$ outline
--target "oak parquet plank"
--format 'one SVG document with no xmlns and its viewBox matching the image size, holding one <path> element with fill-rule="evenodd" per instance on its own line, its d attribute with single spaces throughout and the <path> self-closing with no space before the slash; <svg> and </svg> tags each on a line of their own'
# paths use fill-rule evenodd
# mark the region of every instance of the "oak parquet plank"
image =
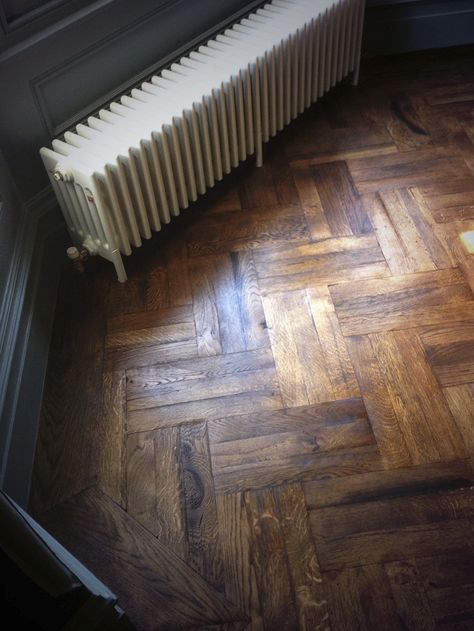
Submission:
<svg viewBox="0 0 474 631">
<path fill-rule="evenodd" d="M 385 572 L 389 579 L 397 613 L 401 620 L 403 629 L 416 629 L 420 631 L 434 631 L 435 625 L 429 601 L 415 562 L 408 560 L 398 561 L 385 564 L 384 568 Z"/>
<path fill-rule="evenodd" d="M 144 292 L 144 308 L 147 310 L 156 310 L 167 307 L 170 303 L 169 293 L 168 276 L 166 269 L 162 264 L 146 274 L 146 282 Z"/>
<path fill-rule="evenodd" d="M 460 187 L 458 183 L 451 192 L 446 192 L 439 194 L 435 194 L 431 191 L 421 187 L 421 191 L 425 200 L 425 202 L 434 219 L 438 223 L 443 223 L 470 219 L 474 219 L 474 186 L 467 183 L 465 187 Z"/>
<path fill-rule="evenodd" d="M 328 288 L 321 286 L 308 290 L 310 308 L 314 323 L 320 342 L 326 365 L 326 370 L 332 385 L 334 398 L 343 399 L 359 396 L 360 392 L 354 371 L 339 324 Z"/>
<path fill-rule="evenodd" d="M 275 207 L 279 202 L 276 192 L 273 177 L 271 162 L 265 162 L 262 167 L 256 170 L 252 170 L 245 173 L 240 189 L 243 208 L 248 209 L 267 207 Z"/>
<path fill-rule="evenodd" d="M 434 554 L 430 556 L 416 559 L 416 565 L 419 573 L 422 578 L 427 591 L 445 588 L 453 588 L 460 585 L 473 583 L 474 551 L 472 545 L 467 545 L 465 550 L 452 554 L 448 554 L 443 551 L 438 551 Z"/>
<path fill-rule="evenodd" d="M 192 304 L 192 295 L 189 271 L 186 240 L 180 235 L 175 235 L 164 248 L 164 255 L 167 273 L 168 285 L 168 298 L 170 307 L 176 307 Z"/>
<path fill-rule="evenodd" d="M 233 353 L 226 356 L 206 357 L 189 361 L 187 360 L 128 371 L 127 398 L 129 411 L 184 403 L 253 391 L 275 382 L 273 357 L 270 349 L 257 349 L 249 352 Z"/>
<path fill-rule="evenodd" d="M 279 143 L 275 138 L 275 143 L 268 146 L 270 155 L 266 158 L 269 162 L 271 166 L 273 181 L 278 204 L 283 205 L 298 205 L 298 196 L 293 173 L 289 166 L 285 148 L 283 142 Z"/>
<path fill-rule="evenodd" d="M 224 591 L 224 578 L 222 556 L 218 532 L 217 512 L 210 458 L 206 423 L 180 426 L 180 441 L 179 448 L 183 482 L 184 505 L 186 518 L 187 552 L 188 563 L 192 567 L 211 584 L 220 591 Z"/>
<path fill-rule="evenodd" d="M 334 134 L 334 150 L 325 152 L 319 150 L 316 155 L 310 154 L 305 157 L 303 153 L 300 158 L 290 159 L 289 164 L 291 168 L 298 169 L 333 162 L 348 161 L 356 159 L 363 159 L 375 156 L 385 156 L 398 153 L 397 147 L 391 138 L 384 142 L 375 140 L 374 144 L 365 146 L 361 141 L 358 133 L 356 137 L 351 139 L 351 130 L 344 130 L 344 134 Z M 347 143 L 347 148 L 342 147 Z M 339 143 L 336 142 L 339 138 Z"/>
<path fill-rule="evenodd" d="M 301 291 L 291 293 L 271 294 L 263 298 L 263 302 L 283 401 L 286 406 L 298 406 L 335 399 L 333 388 L 326 367 L 319 337 L 314 325 L 306 293 Z"/>
<path fill-rule="evenodd" d="M 258 417 L 252 414 L 235 417 L 228 417 L 208 422 L 210 443 L 225 443 L 248 438 L 290 432 L 305 431 L 308 427 L 330 429 L 333 425 L 348 424 L 367 417 L 363 402 L 359 397 L 345 400 L 340 400 L 307 406 L 285 408 L 259 414 Z"/>
<path fill-rule="evenodd" d="M 436 490 L 430 494 L 407 495 L 382 499 L 373 499 L 367 502 L 362 502 L 327 507 L 319 509 L 312 514 L 312 525 L 315 536 L 334 540 L 353 537 L 363 533 L 373 533 L 397 530 L 423 524 L 431 524 L 458 519 L 471 518 L 474 512 L 474 493 L 471 487 L 467 487 L 440 492 Z"/>
<path fill-rule="evenodd" d="M 356 191 L 348 169 L 345 162 L 333 162 L 312 167 L 312 173 L 321 202 L 322 206 L 333 236 L 346 236 L 364 234 L 372 231 L 372 226 L 369 220 L 365 209 Z"/>
<path fill-rule="evenodd" d="M 438 238 L 436 232 L 437 226 L 426 209 L 417 191 L 400 190 L 383 192 L 377 197 L 364 196 L 367 203 L 371 220 L 374 225 L 378 240 L 393 274 L 406 274 L 450 267 L 455 267 L 455 262 L 443 240 Z"/>
<path fill-rule="evenodd" d="M 468 459 L 461 461 L 443 462 L 412 466 L 390 470 L 363 473 L 345 478 L 333 478 L 305 482 L 304 487 L 306 502 L 309 509 L 313 509 L 338 505 L 354 504 L 371 501 L 377 498 L 386 499 L 439 491 L 447 491 L 471 486 L 474 478 L 474 473 Z"/>
<path fill-rule="evenodd" d="M 355 573 L 358 568 L 350 568 L 323 574 L 328 598 L 328 602 L 331 626 L 339 631 L 353 631 L 354 628 L 360 629 L 367 628 L 365 620 L 365 615 L 360 601 L 358 585 L 355 577 Z"/>
<path fill-rule="evenodd" d="M 135 313 L 125 314 L 120 314 L 107 319 L 107 334 L 109 335 L 124 332 L 178 324 L 193 323 L 193 313 L 191 305 L 178 306 L 160 309 L 156 311 L 143 311 Z"/>
<path fill-rule="evenodd" d="M 191 277 L 193 281 L 194 311 L 199 352 L 201 356 L 250 350 L 268 345 L 268 340 L 254 263 L 249 252 L 235 252 L 230 255 L 218 255 L 194 258 L 191 267 Z"/>
<path fill-rule="evenodd" d="M 220 538 L 223 554 L 223 567 L 226 597 L 235 604 L 251 618 L 248 631 L 263 631 L 263 623 L 261 612 L 260 598 L 256 582 L 256 572 L 253 558 L 251 530 L 247 515 L 246 504 L 242 492 L 227 495 L 217 494 L 216 501 Z"/>
<path fill-rule="evenodd" d="M 230 353 L 245 350 L 245 344 L 240 315 L 240 302 L 235 283 L 233 266 L 229 256 L 223 254 L 193 259 L 191 267 L 191 275 L 193 290 L 193 300 L 198 346 L 200 356 L 204 356 L 223 353 Z"/>
<path fill-rule="evenodd" d="M 332 232 L 326 217 L 318 191 L 310 169 L 302 168 L 294 171 L 294 179 L 299 200 L 302 206 L 312 241 L 328 238 L 333 236 Z"/>
<path fill-rule="evenodd" d="M 108 333 L 105 340 L 105 345 L 107 349 L 117 349 L 119 348 L 147 346 L 155 344 L 163 344 L 179 342 L 189 340 L 195 338 L 195 332 L 194 323 L 189 322 L 169 325 L 161 325 L 156 327 L 138 328 L 131 331 L 122 331 L 114 333 Z"/>
<path fill-rule="evenodd" d="M 264 629 L 281 629 L 281 631 L 291 631 L 298 627 L 297 616 L 290 578 L 284 538 L 277 503 L 271 490 L 264 490 L 245 493 L 245 500 L 251 531 L 257 586 L 260 594 Z"/>
<path fill-rule="evenodd" d="M 217 493 L 233 493 L 249 489 L 255 489 L 295 482 L 333 477 L 349 476 L 364 472 L 382 470 L 383 466 L 378 449 L 375 445 L 364 445 L 318 453 L 302 454 L 292 458 L 283 457 L 279 460 L 275 459 L 269 462 L 263 462 L 257 466 L 253 463 L 229 466 L 215 473 L 215 487 Z"/>
<path fill-rule="evenodd" d="M 88 567 L 118 595 L 119 601 L 131 619 L 145 629 L 175 629 L 243 619 L 244 615 L 170 550 L 103 494 L 93 488 L 56 507 L 41 518 L 42 525 Z"/>
<path fill-rule="evenodd" d="M 343 334 L 347 337 L 419 326 L 443 323 L 447 321 L 457 322 L 472 318 L 472 310 L 474 306 L 474 299 L 460 271 L 455 268 L 380 279 L 363 280 L 330 286 L 330 291 Z"/>
<path fill-rule="evenodd" d="M 235 473 L 240 467 L 243 474 L 255 467 L 255 479 L 258 484 L 258 474 L 267 471 L 279 481 L 283 465 L 298 467 L 298 459 L 303 460 L 305 456 L 312 457 L 317 469 L 318 455 L 323 463 L 325 452 L 334 451 L 336 456 L 340 450 L 373 445 L 373 439 L 364 409 L 359 399 L 301 408 L 296 408 L 257 415 L 250 415 L 237 418 L 220 419 L 209 424 L 209 428 L 214 476 L 218 485 L 221 477 L 225 479 L 228 471 Z"/>
<path fill-rule="evenodd" d="M 430 604 L 433 611 L 433 616 L 438 623 L 452 623 L 469 621 L 471 625 L 474 625 L 474 583 L 467 585 L 458 585 L 455 589 L 451 588 L 442 588 L 430 593 L 429 594 Z"/>
<path fill-rule="evenodd" d="M 127 437 L 127 473 L 126 477 L 127 499 L 127 511 L 131 515 L 179 557 L 183 559 L 187 558 L 187 545 L 182 484 L 182 474 L 178 456 L 179 444 L 179 428 L 166 428 L 155 432 L 133 434 Z"/>
<path fill-rule="evenodd" d="M 332 283 L 353 281 L 365 278 L 383 278 L 391 274 L 379 245 L 373 234 L 353 237 L 343 237 L 326 239 L 319 242 L 300 245 L 288 244 L 271 248 L 263 248 L 253 253 L 262 292 L 271 292 L 304 289 Z"/>
<path fill-rule="evenodd" d="M 33 513 L 39 513 L 47 509 L 90 486 L 98 473 L 99 465 L 99 427 L 97 421 L 97 405 L 100 401 L 101 391 L 102 358 L 100 354 L 84 359 L 77 357 L 73 360 L 55 357 L 54 365 L 50 365 L 49 379 L 46 383 L 41 415 L 41 429 L 37 441 L 33 474 L 33 481 L 30 496 L 30 507 Z"/>
<path fill-rule="evenodd" d="M 193 336 L 188 339 L 177 341 L 154 344 L 136 347 L 135 346 L 114 348 L 106 351 L 104 364 L 105 369 L 114 371 L 131 369 L 143 366 L 147 366 L 160 363 L 171 362 L 198 356 L 198 351 L 195 337 Z"/>
<path fill-rule="evenodd" d="M 474 382 L 474 320 L 423 328 L 420 332 L 420 337 L 425 349 L 428 361 L 441 386 L 451 386 Z"/>
<path fill-rule="evenodd" d="M 173 426 L 193 421 L 206 420 L 211 420 L 228 416 L 253 413 L 258 413 L 278 408 L 282 406 L 277 380 L 271 375 L 264 385 L 260 387 L 249 383 L 249 390 L 233 394 L 226 394 L 222 396 L 158 407 L 133 410 L 129 410 L 127 426 L 129 432 L 135 432 L 148 431 L 156 428 Z"/>
<path fill-rule="evenodd" d="M 461 436 L 429 365 L 419 338 L 410 331 L 397 331 L 390 333 L 376 334 L 369 336 L 382 371 L 399 424 L 414 463 L 461 458 L 466 454 Z M 416 383 L 412 377 L 413 373 L 417 375 Z"/>
<path fill-rule="evenodd" d="M 390 105 L 390 116 L 388 117 L 387 128 L 400 152 L 401 151 L 409 151 L 430 145 L 432 144 L 432 139 L 429 132 L 424 127 L 424 121 L 417 106 L 416 100 L 413 96 L 403 93 L 393 95 Z"/>
<path fill-rule="evenodd" d="M 390 393 L 380 366 L 374 353 L 370 338 L 366 336 L 347 338 L 348 348 L 359 384 L 363 400 L 366 408 L 373 432 L 383 460 L 390 467 L 397 467 L 409 465 L 413 462 L 409 451 L 390 397 Z"/>
<path fill-rule="evenodd" d="M 270 345 L 258 280 L 254 260 L 251 252 L 248 251 L 232 252 L 230 256 L 232 264 L 234 276 L 235 287 L 238 297 L 238 309 L 240 316 L 242 333 L 244 340 L 244 350 L 251 350 L 266 347 Z"/>
<path fill-rule="evenodd" d="M 128 313 L 132 313 L 145 310 L 146 292 L 146 276 L 130 273 L 126 285 L 115 281 L 110 284 L 109 292 L 107 302 L 107 313 L 108 317 L 112 317 Z"/>
<path fill-rule="evenodd" d="M 466 448 L 469 453 L 474 453 L 474 383 L 470 383 L 443 389 L 444 394 L 447 400 L 449 407 L 463 438 Z"/>
<path fill-rule="evenodd" d="M 292 132 L 285 144 L 290 166 L 294 168 L 316 164 L 328 163 L 332 161 L 341 161 L 354 157 L 360 157 L 378 155 L 397 152 L 397 148 L 386 128 L 382 125 L 375 125 L 372 121 L 364 120 L 362 126 L 350 125 L 338 129 L 328 124 L 323 116 L 312 116 L 312 118 L 296 120 L 293 124 Z M 316 104 L 315 109 L 322 105 Z M 360 114 L 359 121 L 363 121 Z"/>
<path fill-rule="evenodd" d="M 293 485 L 274 490 L 274 495 L 278 506 L 292 584 L 294 592 L 299 629 L 310 629 L 316 631 L 330 631 L 328 608 L 324 586 L 319 568 L 315 549 L 310 534 L 304 496 L 301 485 Z"/>
<path fill-rule="evenodd" d="M 406 151 L 387 155 L 353 159 L 347 161 L 349 170 L 359 193 L 365 193 L 404 188 L 412 186 L 423 187 L 435 184 L 440 191 L 446 188 L 444 181 L 447 180 L 453 182 L 465 182 L 470 175 L 466 164 L 453 148 L 435 146 L 413 151 Z"/>
<path fill-rule="evenodd" d="M 221 186 L 218 185 L 212 189 L 206 192 L 206 197 L 203 201 L 205 205 L 205 209 L 206 215 L 211 214 L 231 211 L 238 212 L 242 211 L 242 201 L 238 185 L 236 183 L 237 178 L 235 174 L 230 173 L 227 177 L 227 182 L 222 182 Z"/>
<path fill-rule="evenodd" d="M 335 629 L 347 630 L 351 629 L 388 629 L 392 631 L 401 631 L 405 628 L 398 615 L 389 581 L 382 565 L 374 564 L 368 564 L 363 566 L 344 569 L 338 572 L 331 572 L 324 575 L 332 603 L 331 611 Z M 377 598 L 372 597 L 376 592 Z"/>
<path fill-rule="evenodd" d="M 469 520 L 453 520 L 432 524 L 426 524 L 372 533 L 362 533 L 348 538 L 323 541 L 320 537 L 315 537 L 315 544 L 318 551 L 318 558 L 323 572 L 346 567 L 354 567 L 365 564 L 384 563 L 431 555 L 433 550 L 442 549 L 451 553 L 465 549 L 466 537 L 470 536 Z M 311 525 L 316 511 L 311 511 L 310 516 Z"/>
<path fill-rule="evenodd" d="M 142 432 L 127 437 L 126 448 L 127 448 L 126 461 L 127 512 L 151 533 L 155 535 L 159 532 L 158 519 L 155 496 L 156 492 L 155 457 L 154 436 L 153 432 L 146 433 Z"/>
<path fill-rule="evenodd" d="M 309 237 L 308 229 L 302 211 L 296 206 L 278 206 L 254 208 L 251 212 L 243 212 L 237 216 L 233 213 L 223 213 L 202 217 L 198 226 L 193 226 L 193 230 L 187 239 L 189 256 L 193 257 L 211 254 L 224 254 L 232 251 L 251 250 L 262 245 L 290 241 L 307 241 Z"/>
<path fill-rule="evenodd" d="M 102 372 L 101 379 L 102 380 L 100 413 L 97 420 L 99 427 L 98 443 L 101 447 L 98 451 L 98 466 L 97 483 L 100 489 L 120 505 L 126 507 L 124 483 L 124 466 L 125 454 L 124 435 L 126 424 L 126 403 L 125 396 L 126 380 L 124 372 Z"/>
</svg>

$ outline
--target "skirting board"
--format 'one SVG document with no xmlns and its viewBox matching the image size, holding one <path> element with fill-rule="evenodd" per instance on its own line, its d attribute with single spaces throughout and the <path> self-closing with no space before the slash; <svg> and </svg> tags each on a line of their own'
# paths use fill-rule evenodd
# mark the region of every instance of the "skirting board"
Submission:
<svg viewBox="0 0 474 631">
<path fill-rule="evenodd" d="M 365 56 L 371 56 L 464 45 L 474 43 L 474 3 L 470 0 L 413 0 L 409 1 L 379 0 L 368 0 L 364 27 L 363 52 Z"/>
<path fill-rule="evenodd" d="M 49 191 L 38 196 L 28 204 L 26 219 L 17 238 L 24 247 L 17 247 L 10 269 L 14 279 L 7 287 L 14 297 L 13 306 L 5 316 L 9 320 L 3 323 L 4 334 L 11 340 L 9 355 L 2 358 L 0 369 L 4 390 L 3 404 L 0 410 L 0 440 L 2 448 L 0 478 L 0 487 L 21 506 L 27 507 L 42 394 L 59 279 L 64 261 L 64 248 L 68 241 L 63 222 L 53 196 Z"/>
</svg>

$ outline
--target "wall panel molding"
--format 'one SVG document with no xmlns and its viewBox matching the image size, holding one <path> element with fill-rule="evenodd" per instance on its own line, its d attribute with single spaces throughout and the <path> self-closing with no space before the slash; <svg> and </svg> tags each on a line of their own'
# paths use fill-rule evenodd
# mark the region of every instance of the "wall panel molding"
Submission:
<svg viewBox="0 0 474 631">
<path fill-rule="evenodd" d="M 44 376 L 58 283 L 64 257 L 64 247 L 67 241 L 63 220 L 51 191 L 46 189 L 29 201 L 24 221 L 18 231 L 9 278 L 5 290 L 5 302 L 8 306 L 0 313 L 0 340 L 3 345 L 0 362 L 0 486 L 22 506 L 26 506 L 31 475 Z"/>
</svg>

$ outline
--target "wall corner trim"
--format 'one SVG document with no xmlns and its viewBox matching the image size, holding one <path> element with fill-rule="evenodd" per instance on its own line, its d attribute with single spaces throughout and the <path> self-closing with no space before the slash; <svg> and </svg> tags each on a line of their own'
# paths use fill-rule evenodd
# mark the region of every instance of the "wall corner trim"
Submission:
<svg viewBox="0 0 474 631">
<path fill-rule="evenodd" d="M 26 505 L 27 497 L 19 489 L 29 488 L 29 478 L 32 466 L 28 461 L 28 454 L 25 454 L 23 480 L 12 485 L 13 476 L 11 475 L 12 451 L 15 434 L 22 422 L 17 416 L 21 386 L 28 368 L 26 359 L 30 342 L 31 324 L 35 317 L 35 312 L 42 298 L 38 288 L 45 282 L 57 287 L 60 271 L 60 264 L 57 273 L 57 279 L 45 277 L 45 243 L 55 239 L 59 246 L 64 240 L 64 224 L 51 188 L 47 187 L 24 204 L 24 215 L 18 230 L 7 282 L 3 299 L 0 309 L 0 484 L 20 505 Z M 56 295 L 54 290 L 49 296 L 49 301 L 54 296 L 54 304 L 48 305 L 52 320 Z M 22 427 L 22 434 L 26 431 L 36 435 L 36 427 L 27 428 Z M 37 379 L 43 382 L 45 375 L 38 374 Z M 35 401 L 32 406 L 39 403 Z"/>
</svg>

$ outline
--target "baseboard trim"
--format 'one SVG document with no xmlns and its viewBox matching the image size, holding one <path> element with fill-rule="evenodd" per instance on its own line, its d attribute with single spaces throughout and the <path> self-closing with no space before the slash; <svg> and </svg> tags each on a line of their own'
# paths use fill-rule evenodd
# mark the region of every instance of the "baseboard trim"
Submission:
<svg viewBox="0 0 474 631">
<path fill-rule="evenodd" d="M 474 8 L 470 0 L 423 0 L 398 2 L 386 1 L 367 4 L 364 28 L 363 49 L 364 56 L 372 56 L 465 45 L 474 43 Z"/>
<path fill-rule="evenodd" d="M 0 486 L 21 506 L 27 505 L 47 357 L 64 246 L 68 242 L 63 220 L 51 190 L 45 189 L 26 203 L 24 218 L 18 230 L 12 261 L 0 318 L 0 327 L 3 351 L 0 363 L 0 462 Z"/>
</svg>

